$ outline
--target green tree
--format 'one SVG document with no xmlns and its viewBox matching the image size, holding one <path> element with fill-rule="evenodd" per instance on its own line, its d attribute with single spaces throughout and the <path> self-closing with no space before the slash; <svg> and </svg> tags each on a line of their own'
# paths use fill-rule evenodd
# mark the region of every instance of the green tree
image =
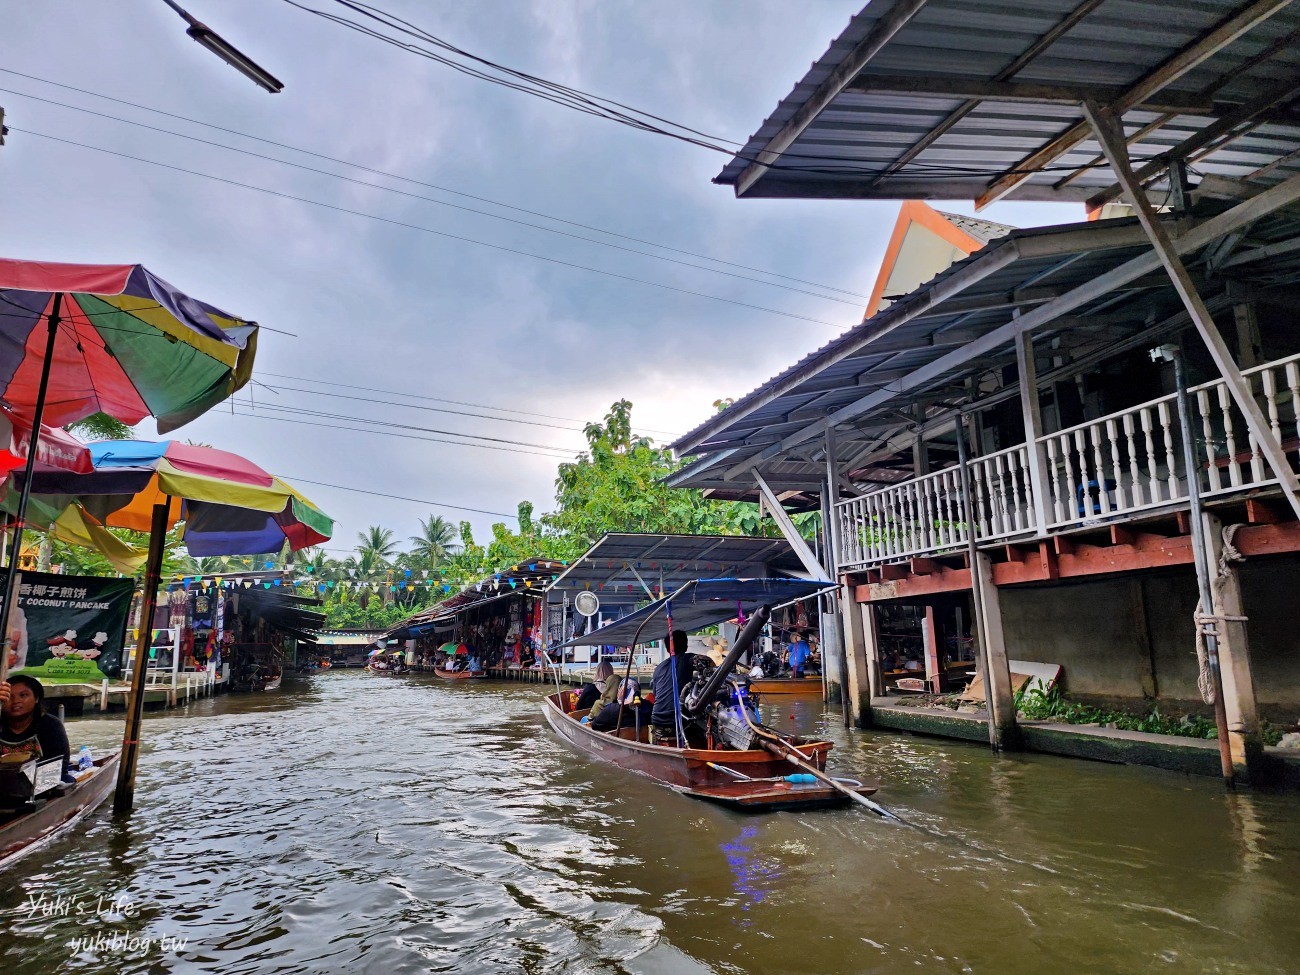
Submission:
<svg viewBox="0 0 1300 975">
<path fill-rule="evenodd" d="M 589 423 L 584 430 L 589 449 L 574 461 L 560 465 L 556 482 L 556 510 L 542 519 L 549 533 L 563 540 L 568 557 L 575 556 L 608 531 L 719 534 L 728 531 L 728 505 L 703 498 L 699 490 L 669 489 L 663 481 L 679 466 L 668 450 L 656 447 L 649 438 L 631 436 L 631 402 L 622 399 L 613 404 L 603 423 Z"/>
<path fill-rule="evenodd" d="M 100 412 L 91 415 L 75 423 L 68 425 L 65 429 L 88 441 L 115 440 L 134 439 L 134 428 L 105 413 Z"/>
<path fill-rule="evenodd" d="M 393 531 L 378 525 L 371 525 L 364 531 L 357 534 L 357 550 L 358 558 L 372 556 L 371 562 L 377 567 L 389 565 L 398 551 Z"/>
</svg>

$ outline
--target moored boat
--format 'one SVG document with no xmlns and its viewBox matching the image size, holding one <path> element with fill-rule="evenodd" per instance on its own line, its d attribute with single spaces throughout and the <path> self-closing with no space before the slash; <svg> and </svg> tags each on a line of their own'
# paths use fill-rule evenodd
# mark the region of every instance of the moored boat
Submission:
<svg viewBox="0 0 1300 975">
<path fill-rule="evenodd" d="M 750 685 L 753 690 L 765 696 L 776 695 L 821 695 L 824 691 L 821 677 L 783 678 L 775 678 L 750 678 Z"/>
<path fill-rule="evenodd" d="M 40 802 L 31 811 L 21 812 L 7 820 L 0 820 L 0 870 L 10 866 L 25 856 L 45 846 L 71 831 L 79 822 L 98 808 L 113 790 L 117 775 L 119 754 L 113 753 L 94 762 L 93 771 L 78 781 L 61 786 L 60 791 Z"/>
</svg>

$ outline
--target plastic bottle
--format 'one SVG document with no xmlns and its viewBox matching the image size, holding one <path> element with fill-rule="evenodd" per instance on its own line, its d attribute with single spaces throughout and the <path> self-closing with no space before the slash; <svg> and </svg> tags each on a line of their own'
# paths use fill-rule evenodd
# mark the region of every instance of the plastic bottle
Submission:
<svg viewBox="0 0 1300 975">
<path fill-rule="evenodd" d="M 93 765 L 93 758 L 90 746 L 82 745 L 78 753 L 77 766 L 79 770 L 85 770 L 90 769 Z"/>
</svg>

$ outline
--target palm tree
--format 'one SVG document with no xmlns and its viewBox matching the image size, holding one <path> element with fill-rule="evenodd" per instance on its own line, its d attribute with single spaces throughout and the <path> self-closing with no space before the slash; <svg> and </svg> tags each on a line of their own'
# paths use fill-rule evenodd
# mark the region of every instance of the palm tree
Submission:
<svg viewBox="0 0 1300 975">
<path fill-rule="evenodd" d="M 371 556 L 371 562 L 375 568 L 388 565 L 397 553 L 398 549 L 391 530 L 372 524 L 363 532 L 358 532 L 356 552 L 359 560 L 364 559 L 367 555 Z"/>
<path fill-rule="evenodd" d="M 420 521 L 421 535 L 409 537 L 412 544 L 411 555 L 413 559 L 431 568 L 440 564 L 450 555 L 459 550 L 459 536 L 455 526 L 440 516 L 433 515 Z"/>
</svg>

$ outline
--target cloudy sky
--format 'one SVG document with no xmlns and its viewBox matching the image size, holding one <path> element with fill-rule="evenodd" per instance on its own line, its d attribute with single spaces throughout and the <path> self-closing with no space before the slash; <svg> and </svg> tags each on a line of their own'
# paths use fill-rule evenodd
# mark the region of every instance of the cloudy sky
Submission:
<svg viewBox="0 0 1300 975">
<path fill-rule="evenodd" d="M 266 94 L 185 36 L 183 22 L 160 0 L 45 0 L 0 6 L 0 102 L 12 131 L 0 152 L 0 253 L 10 257 L 72 262 L 141 263 L 191 294 L 264 324 L 253 387 L 176 435 L 240 452 L 300 486 L 339 520 L 333 548 L 347 551 L 367 524 L 383 524 L 404 540 L 430 512 L 471 520 L 480 536 L 523 498 L 549 509 L 557 460 L 582 448 L 581 422 L 600 418 L 616 398 L 632 400 L 636 427 L 663 440 L 697 425 L 719 396 L 740 396 L 859 319 L 896 212 L 894 203 L 740 201 L 710 181 L 725 160 L 717 153 L 581 114 L 462 74 L 306 13 L 283 0 L 188 0 L 187 9 L 284 81 L 282 94 Z M 745 0 L 481 0 L 375 0 L 377 5 L 470 52 L 736 141 L 749 136 L 846 24 L 858 3 Z M 775 283 L 768 271 L 843 290 L 835 300 L 605 247 L 614 244 Z M 987 210 L 988 218 L 1027 226 L 1082 218 L 1072 207 L 1011 204 Z M 449 203 L 546 226 L 542 231 L 456 208 Z M 447 433 L 473 434 L 508 442 L 474 447 Z M 305 6 L 344 12 L 333 0 L 301 0 Z M 414 503 L 359 493 L 358 489 L 430 502 Z M 390 176 L 320 159 L 328 155 Z"/>
</svg>

